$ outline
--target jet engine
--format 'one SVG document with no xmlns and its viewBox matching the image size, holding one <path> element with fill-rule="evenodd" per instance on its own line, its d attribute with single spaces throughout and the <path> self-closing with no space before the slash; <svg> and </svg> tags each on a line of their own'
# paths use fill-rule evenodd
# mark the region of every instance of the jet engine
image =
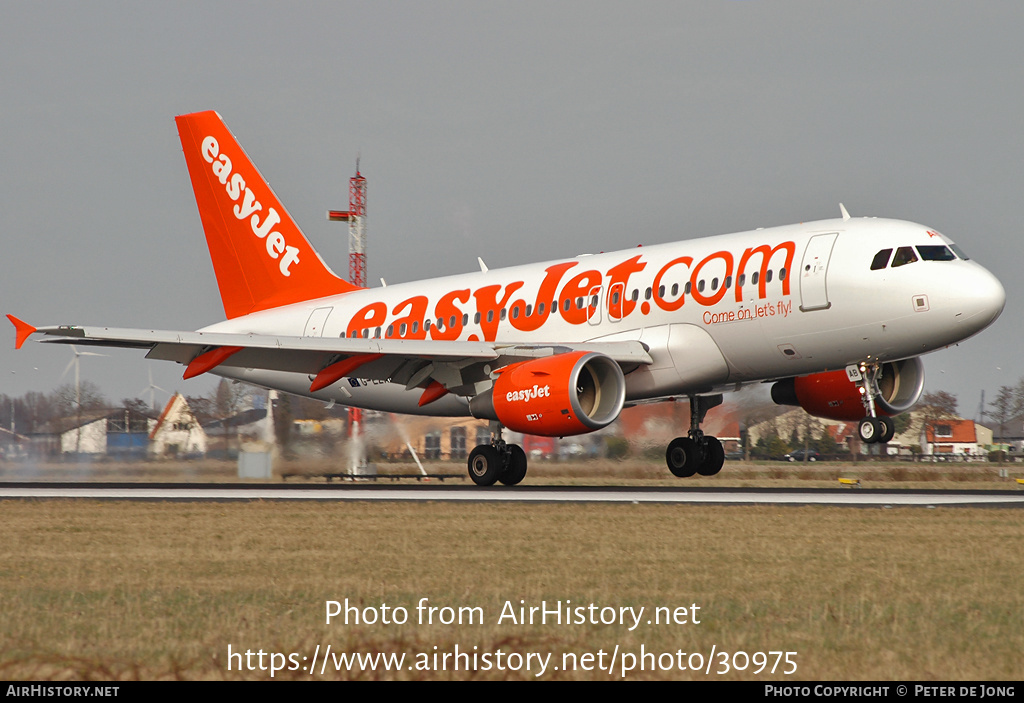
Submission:
<svg viewBox="0 0 1024 703">
<path fill-rule="evenodd" d="M 849 380 L 845 369 L 781 380 L 772 386 L 771 395 L 775 404 L 800 406 L 811 415 L 828 419 L 854 421 L 864 418 L 867 414 L 862 401 L 861 386 Z M 924 365 L 919 357 L 882 364 L 870 382 L 875 393 L 875 408 L 878 415 L 893 416 L 911 409 L 921 396 L 924 386 Z"/>
<path fill-rule="evenodd" d="M 607 426 L 619 415 L 625 400 L 625 380 L 618 363 L 606 356 L 593 352 L 571 352 L 512 364 L 500 369 L 491 389 L 470 400 L 470 410 L 475 417 L 495 420 L 513 431 L 542 436 L 567 436 L 587 433 Z"/>
</svg>

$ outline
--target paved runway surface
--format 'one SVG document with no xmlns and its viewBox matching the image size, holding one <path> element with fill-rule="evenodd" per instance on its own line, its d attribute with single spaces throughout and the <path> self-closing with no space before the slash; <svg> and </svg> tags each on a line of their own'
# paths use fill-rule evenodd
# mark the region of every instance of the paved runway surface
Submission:
<svg viewBox="0 0 1024 703">
<path fill-rule="evenodd" d="M 415 486 L 371 485 L 354 483 L 311 486 L 250 484 L 47 483 L 2 483 L 0 487 L 0 499 L 82 499 L 172 501 L 239 501 L 272 500 L 363 501 L 372 500 L 399 501 L 664 503 L 835 505 L 868 507 L 919 506 L 1024 507 L 1024 491 L 951 491 L 840 489 L 706 488 L 644 487 L 587 487 L 531 486 L 479 488 L 474 486 Z"/>
</svg>

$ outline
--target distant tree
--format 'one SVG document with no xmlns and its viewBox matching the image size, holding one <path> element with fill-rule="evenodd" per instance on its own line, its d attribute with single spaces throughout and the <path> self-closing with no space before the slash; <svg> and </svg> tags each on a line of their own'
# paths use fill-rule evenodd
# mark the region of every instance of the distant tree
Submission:
<svg viewBox="0 0 1024 703">
<path fill-rule="evenodd" d="M 759 444 L 763 447 L 763 442 L 751 442 L 749 436 L 749 430 L 762 423 L 772 421 L 789 409 L 785 407 L 777 405 L 755 388 L 747 388 L 734 395 L 740 423 L 741 436 L 745 437 L 744 444 L 745 458 L 749 460 L 752 455 L 758 455 L 757 445 Z M 771 424 L 768 432 L 778 433 L 777 425 Z"/>
<path fill-rule="evenodd" d="M 812 446 L 821 454 L 827 456 L 831 456 L 839 453 L 840 449 L 839 445 L 828 431 L 823 431 L 820 437 L 813 442 Z"/>
<path fill-rule="evenodd" d="M 957 411 L 958 401 L 955 395 L 945 391 L 936 391 L 938 392 L 926 393 L 921 397 L 921 406 L 931 409 L 935 412 L 945 417 L 956 417 Z"/>
<path fill-rule="evenodd" d="M 59 413 L 53 395 L 31 390 L 15 402 L 15 422 L 17 431 L 23 434 L 29 434 L 40 430 L 42 426 L 58 417 Z"/>
<path fill-rule="evenodd" d="M 212 421 L 218 419 L 215 410 L 215 404 L 213 398 L 206 396 L 186 396 L 186 401 L 191 409 L 198 422 L 202 425 L 207 424 Z"/>
<path fill-rule="evenodd" d="M 766 458 L 777 459 L 782 457 L 792 449 L 780 436 L 775 435 L 768 438 L 764 451 Z"/>
<path fill-rule="evenodd" d="M 7 429 L 13 429 L 14 421 L 16 415 L 15 404 L 15 399 L 11 396 L 4 394 L 0 396 L 0 427 Z"/>
<path fill-rule="evenodd" d="M 790 451 L 790 445 L 780 437 L 777 431 L 772 427 L 757 440 L 752 452 L 755 457 L 760 458 L 765 458 L 776 459 L 780 458 Z"/>
<path fill-rule="evenodd" d="M 994 430 L 995 437 L 1000 438 L 1006 435 L 1006 425 L 1013 416 L 1015 405 L 1015 388 L 1005 385 L 1000 387 L 995 399 L 989 403 L 990 412 L 989 416 L 999 424 Z"/>
<path fill-rule="evenodd" d="M 1013 400 L 1012 409 L 1010 413 L 1010 417 L 1016 417 L 1024 414 L 1024 377 L 1022 377 L 1013 388 Z"/>
<path fill-rule="evenodd" d="M 130 399 L 126 398 L 122 400 L 122 406 L 132 412 L 142 415 L 150 415 L 152 412 L 152 408 L 143 400 L 139 398 L 134 398 Z"/>
<path fill-rule="evenodd" d="M 108 403 L 100 388 L 94 383 L 89 381 L 81 381 L 76 389 L 75 384 L 65 384 L 57 388 L 53 393 L 53 403 L 58 416 L 63 417 L 72 417 L 78 415 L 82 411 L 101 409 L 107 407 Z"/>
<path fill-rule="evenodd" d="M 1014 416 L 1015 402 L 1015 389 L 1006 385 L 1000 387 L 995 399 L 989 404 L 990 410 L 989 416 L 999 424 L 994 428 L 994 440 L 1000 444 L 1007 435 L 1007 425 Z M 1001 463 L 1005 461 L 1007 455 L 1005 451 L 994 452 Z"/>
<path fill-rule="evenodd" d="M 903 413 L 890 418 L 893 420 L 895 431 L 895 435 L 899 435 L 902 434 L 908 430 L 911 424 L 912 420 L 910 413 Z"/>
<path fill-rule="evenodd" d="M 808 450 L 817 443 L 816 435 L 820 434 L 824 434 L 821 422 L 818 419 L 806 412 L 801 412 L 796 417 L 796 426 L 799 430 L 799 438 L 798 442 L 791 441 L 791 447 L 802 447 L 805 451 L 805 455 L 804 462 L 808 460 L 807 450 Z"/>
<path fill-rule="evenodd" d="M 213 399 L 214 412 L 219 419 L 225 419 L 235 416 L 240 410 L 248 387 L 240 383 L 231 382 L 226 379 L 222 379 L 214 392 Z"/>
</svg>

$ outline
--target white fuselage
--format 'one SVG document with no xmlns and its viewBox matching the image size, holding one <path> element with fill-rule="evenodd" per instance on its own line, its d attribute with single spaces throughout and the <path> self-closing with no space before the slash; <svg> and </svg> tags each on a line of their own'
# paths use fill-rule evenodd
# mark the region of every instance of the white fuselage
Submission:
<svg viewBox="0 0 1024 703">
<path fill-rule="evenodd" d="M 626 369 L 626 401 L 712 392 L 750 383 L 835 369 L 863 361 L 890 361 L 919 355 L 958 342 L 985 328 L 1001 311 L 1006 297 L 998 280 L 977 263 L 958 257 L 947 260 L 918 260 L 902 265 L 871 268 L 878 251 L 949 244 L 941 235 L 921 225 L 897 220 L 856 218 L 821 221 L 699 239 L 367 289 L 245 315 L 208 327 L 204 331 L 305 336 L 486 341 L 500 343 L 557 344 L 638 339 L 647 346 L 655 363 Z M 313 394 L 309 375 L 222 367 L 215 372 L 247 382 L 360 407 L 406 413 L 468 415 L 468 398 L 447 396 L 425 408 L 417 406 L 422 389 L 406 390 L 404 385 L 359 379 L 357 373 Z"/>
</svg>

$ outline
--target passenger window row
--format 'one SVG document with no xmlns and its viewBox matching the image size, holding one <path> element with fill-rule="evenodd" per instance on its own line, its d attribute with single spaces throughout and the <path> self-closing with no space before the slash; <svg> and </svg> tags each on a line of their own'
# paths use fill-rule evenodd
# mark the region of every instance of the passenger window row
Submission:
<svg viewBox="0 0 1024 703">
<path fill-rule="evenodd" d="M 712 278 L 710 282 L 710 291 L 715 292 L 721 286 L 729 290 L 733 285 L 733 278 L 730 274 L 722 281 L 717 277 Z M 758 285 L 760 271 L 755 271 L 750 277 L 750 285 Z M 697 291 L 703 293 L 708 286 L 706 280 L 702 279 L 697 284 Z M 778 270 L 778 281 L 784 281 L 787 275 L 787 270 L 783 267 Z M 683 287 L 683 295 L 691 295 L 692 285 L 688 280 Z M 746 274 L 741 274 L 736 282 L 741 288 L 747 284 Z M 679 284 L 673 284 L 670 289 L 671 296 L 676 297 L 679 292 Z M 660 298 L 664 298 L 666 294 L 666 285 L 659 285 L 658 294 Z M 648 287 L 645 292 L 645 300 L 651 300 L 653 293 L 653 287 Z M 774 272 L 769 269 L 765 276 L 765 282 L 770 283 L 773 279 Z M 638 299 L 639 291 L 634 289 L 631 297 L 634 302 Z"/>
</svg>

